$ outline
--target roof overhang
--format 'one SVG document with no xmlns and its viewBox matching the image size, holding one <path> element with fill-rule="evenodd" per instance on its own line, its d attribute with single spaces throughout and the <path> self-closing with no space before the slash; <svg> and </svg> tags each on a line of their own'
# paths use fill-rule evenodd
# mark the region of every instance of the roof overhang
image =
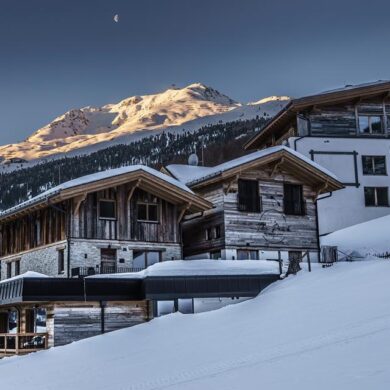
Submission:
<svg viewBox="0 0 390 390">
<path fill-rule="evenodd" d="M 47 197 L 37 198 L 36 202 L 26 202 L 25 206 L 13 208 L 0 215 L 0 222 L 5 222 L 44 208 L 50 205 L 56 204 L 72 198 L 91 193 L 110 187 L 114 187 L 128 183 L 133 183 L 136 187 L 152 193 L 174 204 L 178 205 L 189 212 L 193 213 L 205 211 L 213 207 L 212 203 L 193 193 L 171 183 L 141 169 L 111 177 L 105 178 L 88 183 L 78 185 L 58 191 Z"/>
<path fill-rule="evenodd" d="M 378 97 L 384 99 L 390 98 L 390 82 L 384 82 L 380 83 L 375 83 L 366 85 L 326 92 L 320 94 L 307 96 L 293 100 L 256 134 L 243 145 L 246 150 L 263 148 L 266 142 L 272 135 L 276 135 L 284 129 L 291 121 L 295 119 L 297 113 L 298 113 L 316 106 L 342 103 L 352 101 L 358 102 L 360 98 L 369 98 Z"/>
<path fill-rule="evenodd" d="M 308 184 L 320 194 L 337 190 L 344 188 L 343 184 L 339 182 L 336 178 L 317 168 L 303 159 L 290 152 L 285 148 L 266 155 L 227 170 L 223 171 L 192 184 L 188 183 L 192 189 L 198 189 L 217 182 L 229 180 L 233 177 L 239 177 L 243 171 L 256 167 L 273 168 L 277 167 L 290 172 L 304 183 Z"/>
<path fill-rule="evenodd" d="M 22 304 L 33 304 L 53 302 L 80 302 L 103 301 L 133 301 L 149 299 L 162 299 L 160 300 L 183 298 L 210 297 L 253 297 L 270 284 L 280 279 L 280 274 L 262 274 L 244 275 L 239 274 L 235 275 L 174 276 L 147 277 L 141 280 L 135 276 L 126 278 L 93 278 L 77 279 L 55 278 L 23 278 L 0 282 L 0 307 L 7 307 Z"/>
</svg>

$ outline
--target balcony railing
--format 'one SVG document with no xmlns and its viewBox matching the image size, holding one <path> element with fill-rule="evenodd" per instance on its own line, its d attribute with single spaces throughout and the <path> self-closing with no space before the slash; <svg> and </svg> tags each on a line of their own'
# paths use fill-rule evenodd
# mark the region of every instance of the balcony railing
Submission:
<svg viewBox="0 0 390 390">
<path fill-rule="evenodd" d="M 138 272 L 143 270 L 144 268 L 121 267 L 103 266 L 99 266 L 95 267 L 76 267 L 71 269 L 71 277 L 83 277 L 102 274 L 110 274 L 125 273 Z"/>
<path fill-rule="evenodd" d="M 0 356 L 4 356 L 24 354 L 41 350 L 48 349 L 48 333 L 17 333 L 13 334 L 7 333 L 0 333 Z"/>
</svg>

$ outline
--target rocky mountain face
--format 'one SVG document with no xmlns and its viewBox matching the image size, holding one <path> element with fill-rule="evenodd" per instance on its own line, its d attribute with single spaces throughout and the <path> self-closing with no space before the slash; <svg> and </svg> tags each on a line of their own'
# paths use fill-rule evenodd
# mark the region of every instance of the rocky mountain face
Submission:
<svg viewBox="0 0 390 390">
<path fill-rule="evenodd" d="M 171 132 L 194 131 L 205 125 L 262 117 L 266 118 L 275 115 L 289 101 L 288 97 L 275 97 L 266 98 L 254 103 L 241 104 L 212 88 L 196 83 L 183 88 L 171 88 L 161 93 L 150 95 L 129 97 L 116 104 L 110 104 L 100 107 L 87 107 L 79 109 L 74 109 L 54 119 L 51 123 L 36 131 L 22 143 L 0 146 L 0 159 L 6 162 L 15 159 L 34 160 L 56 155 L 62 155 L 69 152 L 93 151 L 111 144 L 120 143 L 126 143 L 166 130 Z"/>
</svg>

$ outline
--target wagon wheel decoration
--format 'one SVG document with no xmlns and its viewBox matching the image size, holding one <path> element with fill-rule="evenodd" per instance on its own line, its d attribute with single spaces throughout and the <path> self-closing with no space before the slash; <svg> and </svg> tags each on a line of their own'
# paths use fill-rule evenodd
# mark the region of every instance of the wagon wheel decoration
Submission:
<svg viewBox="0 0 390 390">
<path fill-rule="evenodd" d="M 260 216 L 260 221 L 258 225 L 258 231 L 262 233 L 265 240 L 269 243 L 274 244 L 278 244 L 283 243 L 284 239 L 283 232 L 290 232 L 290 227 L 286 225 L 287 221 L 285 215 L 279 211 L 275 209 L 270 209 L 263 212 Z"/>
</svg>

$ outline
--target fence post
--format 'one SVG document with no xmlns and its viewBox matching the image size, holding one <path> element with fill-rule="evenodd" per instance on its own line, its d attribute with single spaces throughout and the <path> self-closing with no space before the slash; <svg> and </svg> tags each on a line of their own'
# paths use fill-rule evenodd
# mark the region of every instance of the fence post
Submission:
<svg viewBox="0 0 390 390">
<path fill-rule="evenodd" d="M 307 253 L 308 267 L 309 272 L 311 272 L 311 265 L 310 252 L 308 251 Z"/>
</svg>

